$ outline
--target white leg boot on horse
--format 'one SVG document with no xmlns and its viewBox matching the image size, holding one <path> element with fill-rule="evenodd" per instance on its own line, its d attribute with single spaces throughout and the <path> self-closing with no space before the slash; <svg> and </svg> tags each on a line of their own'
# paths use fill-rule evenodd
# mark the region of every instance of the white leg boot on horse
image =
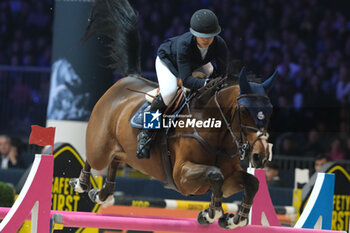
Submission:
<svg viewBox="0 0 350 233">
<path fill-rule="evenodd" d="M 138 135 L 137 137 L 138 143 L 137 151 L 136 152 L 137 158 L 141 159 L 144 158 L 149 159 L 150 157 L 150 150 L 152 142 L 152 135 L 153 131 L 149 129 L 142 129 L 142 130 Z M 159 113 L 161 113 L 165 110 L 166 106 L 162 98 L 161 94 L 158 94 L 155 98 L 153 103 L 152 103 L 149 112 L 154 112 L 159 111 Z"/>
</svg>

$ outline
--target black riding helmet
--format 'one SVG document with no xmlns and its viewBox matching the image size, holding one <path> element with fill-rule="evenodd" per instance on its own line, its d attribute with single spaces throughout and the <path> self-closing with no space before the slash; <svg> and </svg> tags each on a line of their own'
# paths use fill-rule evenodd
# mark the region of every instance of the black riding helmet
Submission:
<svg viewBox="0 0 350 233">
<path fill-rule="evenodd" d="M 206 9 L 202 9 L 197 11 L 192 15 L 190 23 L 190 32 L 195 36 L 205 38 L 212 37 L 218 35 L 221 31 L 217 17 L 211 10 Z"/>
</svg>

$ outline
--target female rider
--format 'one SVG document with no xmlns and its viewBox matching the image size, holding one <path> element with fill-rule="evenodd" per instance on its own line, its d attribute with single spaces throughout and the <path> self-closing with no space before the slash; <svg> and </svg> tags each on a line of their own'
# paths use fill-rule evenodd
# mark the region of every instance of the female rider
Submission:
<svg viewBox="0 0 350 233">
<path fill-rule="evenodd" d="M 218 35 L 221 31 L 216 15 L 211 11 L 207 9 L 202 9 L 197 11 L 192 15 L 190 23 L 190 31 L 179 36 L 168 39 L 159 47 L 155 65 L 159 85 L 160 93 L 153 102 L 150 108 L 150 112 L 163 112 L 176 94 L 178 78 L 180 78 L 184 87 L 194 91 L 206 85 L 212 79 L 219 76 L 224 77 L 227 71 L 227 46 L 224 40 Z M 138 146 L 136 154 L 138 158 L 150 158 L 149 152 L 151 145 L 151 138 L 152 132 L 148 129 L 143 129 L 138 136 Z M 196 78 L 191 74 L 195 71 L 200 71 L 206 75 L 205 79 Z M 216 65 L 215 73 L 212 63 L 210 62 L 215 61 Z"/>
</svg>

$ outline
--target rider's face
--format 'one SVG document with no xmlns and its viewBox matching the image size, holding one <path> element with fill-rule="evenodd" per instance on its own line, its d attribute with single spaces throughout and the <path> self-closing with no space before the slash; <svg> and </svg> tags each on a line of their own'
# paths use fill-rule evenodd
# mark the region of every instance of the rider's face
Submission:
<svg viewBox="0 0 350 233">
<path fill-rule="evenodd" d="M 204 38 L 200 37 L 196 37 L 197 44 L 202 48 L 208 48 L 212 43 L 214 39 L 214 37 Z"/>
</svg>

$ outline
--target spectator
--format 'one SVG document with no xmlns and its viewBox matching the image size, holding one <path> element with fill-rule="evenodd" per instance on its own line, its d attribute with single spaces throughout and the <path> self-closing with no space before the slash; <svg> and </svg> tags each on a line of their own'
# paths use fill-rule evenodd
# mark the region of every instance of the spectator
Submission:
<svg viewBox="0 0 350 233">
<path fill-rule="evenodd" d="M 345 143 L 345 149 L 344 151 L 345 155 L 345 159 L 350 159 L 350 137 L 347 137 Z"/>
<path fill-rule="evenodd" d="M 19 167 L 22 168 L 27 168 L 33 163 L 35 156 L 34 154 L 26 151 L 26 146 L 22 141 L 22 140 L 16 137 L 11 137 L 11 145 L 17 149 L 17 152 L 18 156 L 17 156 L 19 163 Z"/>
<path fill-rule="evenodd" d="M 266 163 L 265 167 L 265 171 L 266 179 L 268 186 L 279 187 L 283 187 L 285 186 L 285 182 L 283 182 L 279 176 L 279 166 L 275 163 L 270 161 Z"/>
<path fill-rule="evenodd" d="M 323 146 L 320 140 L 320 134 L 318 130 L 316 129 L 311 129 L 308 134 L 308 140 L 303 149 L 303 154 L 306 156 L 314 157 L 324 151 Z"/>
<path fill-rule="evenodd" d="M 342 146 L 341 140 L 340 139 L 336 137 L 331 141 L 330 150 L 325 154 L 333 160 L 341 160 L 345 158 L 344 153 Z"/>
<path fill-rule="evenodd" d="M 339 73 L 339 80 L 337 84 L 337 99 L 343 104 L 350 103 L 350 80 L 349 63 L 344 63 L 340 66 Z"/>
<path fill-rule="evenodd" d="M 279 141 L 279 142 L 276 149 L 277 149 L 277 153 L 281 155 L 298 156 L 299 156 L 300 152 L 298 150 L 296 145 L 297 143 L 294 138 L 293 135 L 289 134 L 288 134 L 283 137 L 276 140 Z"/>
<path fill-rule="evenodd" d="M 327 156 L 324 154 L 319 154 L 315 159 L 315 163 L 314 168 L 315 172 L 319 172 L 319 171 L 323 166 L 325 164 L 330 161 L 332 160 Z"/>
<path fill-rule="evenodd" d="M 18 152 L 18 148 L 16 146 L 12 145 L 11 144 L 11 138 L 5 135 L 0 135 L 0 161 L 1 167 L 2 169 L 15 168 L 24 168 L 24 163 Z"/>
</svg>

